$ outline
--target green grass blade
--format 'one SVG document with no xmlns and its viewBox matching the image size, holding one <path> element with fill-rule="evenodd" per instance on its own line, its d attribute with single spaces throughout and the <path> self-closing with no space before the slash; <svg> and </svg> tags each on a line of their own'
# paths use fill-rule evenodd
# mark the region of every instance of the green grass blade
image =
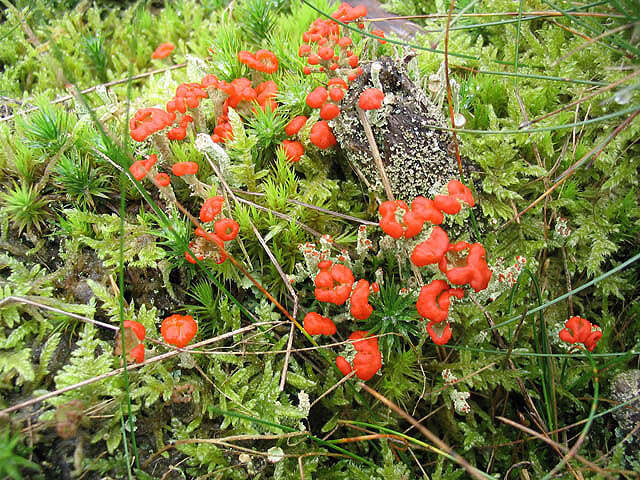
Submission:
<svg viewBox="0 0 640 480">
<path fill-rule="evenodd" d="M 640 253 L 639 253 L 617 266 L 583 285 L 572 290 L 552 300 L 530 310 L 526 312 L 525 316 L 528 316 L 566 299 L 570 296 L 575 294 L 601 281 L 623 269 L 637 261 L 640 260 Z M 521 317 L 521 314 L 492 327 L 489 328 L 489 330 L 502 327 L 518 321 Z"/>
</svg>

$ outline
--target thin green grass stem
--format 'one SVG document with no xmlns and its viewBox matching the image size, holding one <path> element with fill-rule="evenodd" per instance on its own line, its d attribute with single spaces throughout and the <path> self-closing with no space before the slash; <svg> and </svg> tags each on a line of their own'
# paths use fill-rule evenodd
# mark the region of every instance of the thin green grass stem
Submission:
<svg viewBox="0 0 640 480">
<path fill-rule="evenodd" d="M 464 129 L 456 129 L 448 127 L 444 127 L 439 125 L 427 125 L 423 128 L 428 128 L 437 130 L 454 131 L 458 133 L 489 134 L 493 135 L 508 134 L 526 134 L 559 130 L 572 128 L 584 125 L 601 122 L 609 119 L 618 117 L 635 112 L 640 109 L 640 105 L 636 105 L 626 109 L 585 120 L 571 123 L 551 126 L 541 127 L 530 129 L 525 128 L 521 129 L 503 130 L 486 130 Z"/>
<path fill-rule="evenodd" d="M 637 261 L 640 260 L 640 252 L 626 261 L 583 285 L 572 290 L 552 300 L 530 310 L 526 312 L 525 316 L 528 316 L 566 299 L 570 296 L 575 294 L 601 281 L 623 269 Z M 518 315 L 494 326 L 489 328 L 490 330 L 502 327 L 518 321 L 522 315 Z"/>
<path fill-rule="evenodd" d="M 560 469 L 564 467 L 571 458 L 577 453 L 587 434 L 595 417 L 595 412 L 597 407 L 599 395 L 599 387 L 598 370 L 594 360 L 589 351 L 585 350 L 586 355 L 591 365 L 592 370 L 594 394 L 588 418 L 579 436 L 574 445 L 554 468 L 545 475 L 542 480 L 550 480 Z"/>
<path fill-rule="evenodd" d="M 124 417 L 125 417 L 124 413 L 124 409 L 121 402 L 120 406 L 121 414 L 120 418 L 121 426 L 121 432 L 123 440 L 123 445 L 125 457 L 128 479 L 132 480 L 131 464 L 130 459 L 129 453 L 127 436 L 126 431 Z"/>
<path fill-rule="evenodd" d="M 600 35 L 604 31 L 593 27 L 592 25 L 587 22 L 582 20 L 575 16 L 571 15 L 571 12 L 561 9 L 549 0 L 542 0 L 548 5 L 562 14 L 571 21 L 579 25 L 593 33 Z M 624 53 L 631 52 L 635 55 L 640 55 L 640 49 L 634 46 L 617 36 L 606 37 L 617 46 L 623 49 Z M 605 42 L 601 42 L 601 44 L 614 51 L 618 51 L 616 48 Z"/>
<path fill-rule="evenodd" d="M 209 407 L 209 410 L 214 413 L 225 416 L 229 416 L 280 429 L 288 433 L 296 432 L 299 431 L 293 428 L 265 420 L 253 417 L 236 412 L 223 410 L 213 407 Z M 354 459 L 373 467 L 377 466 L 369 460 L 351 452 L 343 448 L 321 439 L 309 433 L 308 438 L 309 438 L 318 444 L 334 450 Z"/>
<path fill-rule="evenodd" d="M 455 459 L 447 453 L 432 445 L 398 431 L 377 425 L 364 422 L 347 420 L 340 421 L 345 424 L 350 424 L 377 430 L 377 431 L 394 435 L 405 439 L 419 446 L 434 452 L 450 460 L 455 462 Z M 476 468 L 477 473 L 487 479 L 492 480 L 497 480 L 497 478 L 486 473 Z"/>
<path fill-rule="evenodd" d="M 120 219 L 119 230 L 119 249 L 118 272 L 119 296 L 118 294 L 119 308 L 119 317 L 122 349 L 123 373 L 123 378 L 126 392 L 127 414 L 132 445 L 132 452 L 134 456 L 136 467 L 140 468 L 135 435 L 135 427 L 131 404 L 130 386 L 127 367 L 128 365 L 123 321 L 124 323 L 124 239 L 125 235 L 124 220 L 126 212 L 125 178 L 121 171 L 120 176 L 120 206 L 119 215 Z M 132 66 L 130 63 L 129 67 L 127 87 L 126 116 L 126 126 L 129 122 L 129 118 L 132 89 L 132 79 L 133 73 Z M 131 462 L 127 456 L 128 469 Z M 126 139 L 126 128 L 122 137 Z"/>
<path fill-rule="evenodd" d="M 552 361 L 553 357 L 546 356 L 544 357 L 539 357 L 538 363 L 542 373 L 542 384 L 545 410 L 547 415 L 548 426 L 550 430 L 555 430 L 555 415 L 551 414 L 556 410 L 555 390 L 553 380 L 553 366 Z M 539 310 L 539 329 L 536 329 L 536 322 L 532 322 L 533 335 L 537 352 L 551 354 L 549 347 L 545 321 L 543 311 Z M 526 273 L 534 287 L 536 298 L 539 305 L 543 303 L 540 288 L 537 280 L 529 269 L 525 267 L 519 276 L 520 277 Z"/>
</svg>

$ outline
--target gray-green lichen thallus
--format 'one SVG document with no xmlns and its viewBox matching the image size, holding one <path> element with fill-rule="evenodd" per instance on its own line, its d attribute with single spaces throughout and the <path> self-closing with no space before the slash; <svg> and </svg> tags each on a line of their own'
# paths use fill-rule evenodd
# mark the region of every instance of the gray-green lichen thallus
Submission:
<svg viewBox="0 0 640 480">
<path fill-rule="evenodd" d="M 394 195 L 399 199 L 409 201 L 419 195 L 430 197 L 439 192 L 448 181 L 459 176 L 456 159 L 447 151 L 452 139 L 448 131 L 430 128 L 431 125 L 446 126 L 444 116 L 424 92 L 411 81 L 402 61 L 384 57 L 363 66 L 363 73 L 354 81 L 341 104 L 341 113 L 331 125 L 340 146 L 353 168 L 359 170 L 364 178 L 374 190 L 382 192 L 382 184 L 362 125 L 358 117 L 357 107 L 360 94 L 364 89 L 373 87 L 381 89 L 385 94 L 385 99 L 380 110 L 368 112 L 368 118 Z"/>
</svg>

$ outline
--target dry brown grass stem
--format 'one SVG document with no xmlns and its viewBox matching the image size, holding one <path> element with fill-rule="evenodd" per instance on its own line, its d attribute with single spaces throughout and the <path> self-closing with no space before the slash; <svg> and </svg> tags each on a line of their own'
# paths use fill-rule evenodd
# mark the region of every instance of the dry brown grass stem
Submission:
<svg viewBox="0 0 640 480">
<path fill-rule="evenodd" d="M 269 325 L 282 322 L 258 322 L 197 343 L 179 350 L 175 350 L 159 355 L 150 358 L 141 363 L 127 365 L 126 369 L 129 371 L 137 369 L 147 365 L 173 357 L 184 351 L 188 352 L 193 349 L 206 345 L 217 342 L 254 329 L 263 325 Z M 103 374 L 46 394 L 31 399 L 4 409 L 0 411 L 0 416 L 19 410 L 26 407 L 74 390 L 123 373 L 126 368 L 122 367 Z"/>
<path fill-rule="evenodd" d="M 310 408 L 311 409 L 316 404 L 323 398 L 329 394 L 334 390 L 354 376 L 356 372 L 352 371 L 347 375 L 342 378 L 336 383 L 323 393 L 311 403 Z M 349 342 L 344 342 L 347 343 Z"/>
<path fill-rule="evenodd" d="M 579 51 L 600 40 L 608 36 L 619 32 L 635 26 L 637 22 L 635 23 L 631 23 L 606 31 L 601 34 L 586 41 L 554 61 L 548 68 L 552 68 L 556 66 L 571 56 Z"/>
<path fill-rule="evenodd" d="M 237 201 L 244 204 L 248 205 L 258 210 L 264 211 L 269 213 L 279 218 L 295 223 L 303 229 L 315 237 L 320 238 L 322 234 L 305 224 L 295 219 L 290 216 L 277 211 L 240 197 L 236 197 Z"/>
<path fill-rule="evenodd" d="M 457 453 L 447 444 L 432 432 L 417 421 L 394 403 L 361 381 L 358 385 L 364 390 L 393 411 L 417 428 L 427 439 L 449 455 L 451 459 L 460 465 L 474 478 L 478 480 L 483 480 L 486 475 L 478 469 L 469 464 L 464 458 Z"/>
<path fill-rule="evenodd" d="M 249 221 L 253 232 L 277 271 L 286 288 L 294 301 L 292 316 L 292 321 L 290 329 L 283 367 L 281 375 L 279 389 L 283 391 L 285 387 L 287 372 L 295 330 L 295 318 L 296 320 L 299 304 L 299 300 L 296 292 L 282 268 L 259 231 L 253 223 Z M 239 203 L 239 199 L 227 183 L 219 168 L 205 151 L 204 155 L 228 195 L 232 198 L 234 202 Z"/>
<path fill-rule="evenodd" d="M 50 311 L 64 315 L 87 323 L 91 323 L 97 326 L 110 329 L 115 331 L 119 331 L 119 326 L 109 324 L 95 320 L 73 313 L 62 310 L 42 303 L 44 299 L 40 297 L 36 297 L 38 301 L 35 300 L 30 297 L 8 296 L 1 300 L 0 301 L 0 307 L 6 303 L 16 302 L 33 306 L 41 309 Z"/>
<path fill-rule="evenodd" d="M 570 450 L 563 445 L 554 441 L 546 435 L 545 435 L 509 419 L 498 415 L 496 418 L 506 424 L 519 429 L 528 434 L 550 445 L 555 449 L 566 453 Z M 610 473 L 610 472 L 600 467 L 587 459 L 576 453 L 573 458 L 578 460 L 593 470 L 605 476 L 606 478 L 615 479 Z"/>
<path fill-rule="evenodd" d="M 382 182 L 388 200 L 395 200 L 395 198 L 385 169 L 369 122 L 365 113 L 358 105 L 357 109 L 359 120 L 362 125 L 369 144 L 374 161 Z"/>
<path fill-rule="evenodd" d="M 298 200 L 290 199 L 285 200 L 292 204 L 302 206 L 316 211 L 347 220 L 366 225 L 375 226 L 380 225 L 376 222 L 375 222 L 351 216 L 343 213 L 337 212 L 330 210 L 304 202 Z M 253 192 L 234 189 L 234 193 L 244 194 L 261 197 L 266 195 L 263 193 Z"/>
<path fill-rule="evenodd" d="M 620 124 L 616 128 L 604 144 L 596 145 L 579 160 L 561 174 L 558 181 L 553 186 L 549 188 L 528 206 L 498 229 L 501 230 L 518 219 L 544 199 L 565 182 L 572 174 L 576 172 L 578 167 L 583 163 L 585 159 L 591 157 L 590 162 L 594 162 L 602 152 L 607 145 L 622 131 L 626 128 L 637 115 L 640 114 L 640 109 L 635 111 Z"/>
<path fill-rule="evenodd" d="M 530 121 L 524 122 L 519 125 L 519 128 L 523 129 L 564 111 L 572 107 L 585 102 L 630 80 L 640 75 L 640 69 L 636 69 L 634 72 L 621 79 L 606 86 L 597 89 L 590 94 L 584 97 L 580 96 L 577 100 L 564 105 L 553 111 L 536 118 Z"/>
<path fill-rule="evenodd" d="M 163 73 L 166 71 L 183 68 L 186 66 L 186 62 L 181 64 L 174 65 L 139 74 L 133 76 L 96 85 L 80 91 L 79 94 L 85 94 L 90 93 L 101 87 L 105 88 L 129 82 L 130 80 L 135 81 L 149 77 L 159 73 Z M 39 106 L 33 106 L 19 113 L 5 117 L 0 118 L 0 123 L 10 120 L 18 116 L 33 112 L 39 110 Z M 73 93 L 56 99 L 49 103 L 52 105 L 66 102 L 74 98 Z"/>
</svg>

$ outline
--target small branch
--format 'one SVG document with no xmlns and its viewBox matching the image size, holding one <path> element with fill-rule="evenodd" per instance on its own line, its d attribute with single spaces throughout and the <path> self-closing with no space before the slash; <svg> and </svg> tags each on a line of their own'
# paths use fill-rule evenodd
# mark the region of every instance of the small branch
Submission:
<svg viewBox="0 0 640 480">
<path fill-rule="evenodd" d="M 135 81 L 167 71 L 186 67 L 186 63 L 181 64 L 175 65 L 143 73 L 126 78 L 112 81 L 90 87 L 79 92 L 81 94 L 91 93 L 100 87 L 109 87 L 129 82 L 130 80 Z M 34 106 L 23 111 L 18 114 L 11 115 L 0 119 L 0 123 L 10 120 L 19 115 L 30 113 L 39 109 L 39 106 Z M 52 105 L 66 102 L 74 98 L 74 95 L 67 95 L 54 100 L 50 104 Z"/>
<path fill-rule="evenodd" d="M 278 272 L 282 280 L 294 301 L 292 316 L 293 320 L 297 318 L 298 302 L 299 302 L 297 294 L 293 288 L 287 276 L 282 269 L 279 263 L 271 251 L 266 242 L 254 224 L 250 221 L 251 226 L 254 234 L 265 251 Z M 286 377 L 291 350 L 295 330 L 294 328 L 296 323 L 292 322 L 281 376 L 279 388 L 283 392 L 286 381 Z M 219 180 L 224 188 L 235 202 L 239 201 L 232 190 L 226 182 L 219 168 L 205 151 L 204 155 L 210 165 L 218 177 Z"/>
<path fill-rule="evenodd" d="M 218 342 L 225 339 L 254 329 L 263 325 L 271 324 L 274 322 L 259 322 L 223 334 L 186 347 L 179 350 L 173 350 L 164 354 L 158 355 L 150 358 L 141 363 L 132 364 L 127 366 L 128 371 L 135 370 L 147 365 L 173 357 L 179 354 L 183 351 L 189 351 L 209 344 Z M 114 376 L 120 375 L 124 370 L 124 368 L 119 368 L 106 373 L 63 388 L 20 403 L 4 409 L 0 411 L 0 416 L 4 415 L 57 396 Z"/>
<path fill-rule="evenodd" d="M 79 320 L 116 331 L 120 330 L 119 326 L 109 324 L 95 320 L 73 313 L 69 312 L 34 301 L 24 297 L 14 296 L 8 296 L 1 300 L 0 301 L 0 307 L 6 303 L 16 302 L 33 306 L 46 310 L 61 314 Z"/>
<path fill-rule="evenodd" d="M 365 113 L 361 108 L 357 107 L 358 117 L 363 127 L 370 146 L 372 155 L 374 159 L 379 174 L 387 196 L 387 200 L 395 200 L 391 186 L 387 175 L 376 143 L 373 134 L 370 124 Z"/>
<path fill-rule="evenodd" d="M 463 467 L 471 476 L 477 480 L 484 480 L 485 474 L 470 464 L 447 444 L 432 432 L 422 425 L 417 422 L 416 420 L 395 404 L 382 395 L 362 382 L 358 385 L 379 401 L 416 427 L 427 439 L 443 451 L 442 453 Z"/>
<path fill-rule="evenodd" d="M 322 394 L 315 400 L 311 403 L 310 408 L 310 409 L 323 398 L 326 396 L 338 387 L 347 381 L 355 375 L 355 369 L 341 379 L 335 384 Z"/>
<path fill-rule="evenodd" d="M 556 442 L 547 436 L 543 435 L 538 432 L 516 422 L 504 417 L 498 416 L 496 418 L 506 424 L 519 429 L 550 445 L 555 449 L 566 453 L 570 450 L 563 445 Z M 608 478 L 613 479 L 614 477 L 609 474 L 610 473 L 587 459 L 576 453 L 573 457 L 587 466 Z"/>
</svg>

